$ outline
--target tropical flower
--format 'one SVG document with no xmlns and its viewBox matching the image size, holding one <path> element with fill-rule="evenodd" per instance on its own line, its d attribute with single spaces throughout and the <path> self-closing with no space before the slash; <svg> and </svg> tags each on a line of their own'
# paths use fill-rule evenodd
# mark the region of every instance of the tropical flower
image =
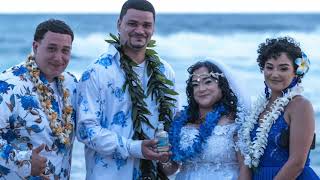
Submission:
<svg viewBox="0 0 320 180">
<path fill-rule="evenodd" d="M 111 65 L 112 65 L 112 57 L 113 59 L 112 55 L 108 54 L 107 55 L 103 55 L 99 58 L 95 64 L 99 64 L 105 67 L 106 68 Z"/>
<path fill-rule="evenodd" d="M 121 112 L 116 113 L 113 118 L 113 122 L 110 124 L 122 125 L 120 126 L 125 127 L 127 126 L 126 122 L 127 118 L 124 112 L 123 111 L 119 111 Z"/>
<path fill-rule="evenodd" d="M 88 80 L 90 77 L 90 71 L 85 71 L 82 75 L 81 80 L 82 82 Z"/>
<path fill-rule="evenodd" d="M 96 133 L 93 128 L 88 127 L 83 123 L 79 124 L 79 126 L 78 131 L 80 139 L 84 140 L 85 139 L 89 139 L 87 138 L 91 139 Z"/>
<path fill-rule="evenodd" d="M 34 97 L 35 96 L 27 95 L 26 96 L 22 96 L 21 98 L 21 102 L 22 106 L 24 109 L 25 110 L 31 109 L 33 108 L 37 108 L 37 109 L 39 108 L 39 104 L 38 103 Z"/>
<path fill-rule="evenodd" d="M 0 93 L 5 94 L 7 94 L 8 90 L 15 88 L 14 87 L 14 85 L 12 84 L 10 84 L 5 81 L 0 80 Z"/>
<path fill-rule="evenodd" d="M 22 65 L 18 67 L 17 66 L 12 69 L 13 71 L 12 72 L 15 76 L 19 76 L 22 75 L 28 71 L 26 68 L 27 67 L 25 67 Z"/>
<path fill-rule="evenodd" d="M 112 92 L 114 93 L 115 97 L 119 99 L 121 102 L 123 100 L 123 96 L 124 94 L 122 89 L 118 87 L 116 87 Z"/>
<path fill-rule="evenodd" d="M 7 160 L 9 158 L 9 154 L 12 152 L 13 148 L 12 146 L 7 144 L 8 145 L 4 145 L 1 149 L 0 153 L 2 158 Z"/>
<path fill-rule="evenodd" d="M 298 68 L 296 72 L 297 75 L 303 75 L 308 72 L 310 64 L 310 61 L 305 53 L 302 52 L 302 56 L 301 58 L 297 58 L 295 61 L 295 64 L 299 65 L 298 66 Z"/>
<path fill-rule="evenodd" d="M 90 79 L 90 73 L 94 72 L 94 69 L 88 69 L 90 70 L 86 70 L 82 75 L 81 80 L 82 82 L 87 80 Z"/>
</svg>

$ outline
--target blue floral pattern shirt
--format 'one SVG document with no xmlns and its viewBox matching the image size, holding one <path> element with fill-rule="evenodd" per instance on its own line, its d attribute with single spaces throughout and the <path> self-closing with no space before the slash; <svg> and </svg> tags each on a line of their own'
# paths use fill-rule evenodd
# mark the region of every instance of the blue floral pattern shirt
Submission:
<svg viewBox="0 0 320 180">
<path fill-rule="evenodd" d="M 29 79 L 29 75 L 28 71 L 24 65 L 20 64 L 9 69 L 0 74 L 0 178 L 9 179 L 31 179 L 36 177 L 30 177 L 31 169 L 31 160 L 32 150 L 44 143 L 46 147 L 40 152 L 40 156 L 47 157 L 46 175 L 51 179 L 69 179 L 71 163 L 72 145 L 67 147 L 59 143 L 58 138 L 54 136 L 49 125 L 49 121 L 41 105 L 35 88 L 33 84 Z M 69 90 L 72 103 L 75 104 L 76 80 L 70 73 L 64 73 L 65 79 L 63 86 Z M 53 109 L 60 109 L 56 100 L 52 100 Z M 75 127 L 75 112 L 72 118 Z M 72 133 L 71 145 L 74 139 L 74 133 Z M 46 81 L 44 76 L 40 75 L 43 81 Z M 61 110 L 59 114 L 61 116 Z"/>
<path fill-rule="evenodd" d="M 141 150 L 141 141 L 131 139 L 133 135 L 133 125 L 131 115 L 132 103 L 127 89 L 123 92 L 122 87 L 125 81 L 125 75 L 120 66 L 120 54 L 113 45 L 110 45 L 108 51 L 100 56 L 95 62 L 91 64 L 83 74 L 77 88 L 78 90 L 78 104 L 77 115 L 78 119 L 77 134 L 77 139 L 85 144 L 86 170 L 87 170 L 86 179 L 90 180 L 105 179 L 138 179 L 140 173 L 139 168 L 139 161 L 143 156 Z M 158 107 L 155 100 L 148 96 L 145 101 L 152 115 L 148 116 L 149 121 L 156 128 L 158 124 Z M 139 67 L 134 67 L 134 71 L 139 75 L 143 88 L 146 93 L 148 78 L 145 68 L 143 66 Z M 161 70 L 168 79 L 174 81 L 174 73 L 170 65 L 162 60 L 163 66 Z M 142 124 L 143 131 L 152 139 L 154 136 L 155 130 L 145 124 Z"/>
</svg>

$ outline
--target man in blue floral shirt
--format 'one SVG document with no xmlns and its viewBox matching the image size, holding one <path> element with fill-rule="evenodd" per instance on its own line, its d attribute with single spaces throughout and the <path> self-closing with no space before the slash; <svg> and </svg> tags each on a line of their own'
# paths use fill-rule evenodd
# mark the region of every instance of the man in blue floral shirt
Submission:
<svg viewBox="0 0 320 180">
<path fill-rule="evenodd" d="M 24 62 L 5 71 L 0 76 L 0 178 L 9 179 L 68 179 L 70 174 L 72 147 L 74 137 L 75 119 L 73 105 L 75 101 L 75 95 L 76 79 L 69 73 L 64 72 L 69 62 L 74 35 L 70 27 L 61 20 L 50 19 L 39 24 L 34 35 L 33 50 L 33 55 L 29 55 Z"/>
<path fill-rule="evenodd" d="M 168 128 L 175 110 L 175 98 L 177 94 L 174 90 L 174 73 L 170 65 L 156 55 L 155 51 L 151 49 L 155 45 L 151 38 L 154 32 L 155 20 L 155 10 L 151 3 L 145 0 L 128 0 L 123 5 L 117 25 L 119 37 L 111 35 L 112 40 L 108 40 L 109 44 L 109 49 L 96 60 L 83 74 L 78 87 L 78 115 L 77 138 L 85 144 L 86 167 L 88 180 L 121 179 L 125 180 L 132 179 L 155 179 L 161 176 L 157 171 L 155 160 L 168 161 L 170 153 L 166 152 L 159 153 L 156 148 L 158 142 L 153 138 L 159 121 L 164 121 Z"/>
</svg>

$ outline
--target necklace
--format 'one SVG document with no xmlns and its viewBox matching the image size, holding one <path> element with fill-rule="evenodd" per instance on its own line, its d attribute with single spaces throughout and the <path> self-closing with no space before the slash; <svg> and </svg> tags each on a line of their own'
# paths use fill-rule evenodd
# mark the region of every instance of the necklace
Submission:
<svg viewBox="0 0 320 180">
<path fill-rule="evenodd" d="M 120 54 L 120 65 L 125 74 L 125 82 L 122 88 L 124 93 L 127 88 L 130 95 L 132 104 L 132 111 L 131 115 L 133 123 L 133 127 L 134 133 L 132 139 L 139 140 L 150 139 L 144 132 L 142 128 L 142 122 L 154 129 L 147 116 L 151 114 L 144 99 L 151 95 L 152 101 L 155 97 L 155 100 L 158 105 L 158 111 L 159 113 L 158 120 L 164 122 L 165 128 L 167 131 L 172 121 L 173 111 L 176 100 L 170 96 L 178 95 L 179 94 L 169 87 L 175 85 L 160 71 L 163 65 L 158 56 L 156 51 L 151 48 L 156 47 L 154 39 L 148 43 L 145 55 L 147 59 L 146 64 L 147 68 L 146 68 L 149 79 L 147 83 L 147 91 L 145 93 L 141 82 L 133 68 L 139 65 L 123 52 L 119 37 L 112 34 L 110 34 L 111 39 L 105 40 L 116 47 Z M 158 176 L 163 176 L 156 168 L 152 161 L 146 160 L 140 160 L 140 167 L 142 174 L 142 178 L 149 178 L 154 179 Z"/>
<path fill-rule="evenodd" d="M 111 39 L 105 41 L 112 44 L 116 47 L 120 54 L 120 59 L 121 67 L 125 73 L 125 78 L 126 80 L 122 88 L 124 92 L 128 87 L 128 91 L 131 97 L 132 104 L 136 104 L 132 108 L 132 118 L 134 129 L 134 134 L 133 139 L 149 139 L 143 132 L 141 123 L 143 122 L 155 129 L 149 121 L 146 115 L 151 115 L 150 111 L 147 109 L 147 105 L 144 100 L 146 98 L 151 95 L 152 100 L 154 97 L 158 105 L 159 121 L 163 121 L 165 124 L 165 129 L 169 129 L 173 114 L 172 110 L 175 106 L 176 100 L 170 96 L 178 95 L 179 94 L 169 87 L 174 85 L 173 82 L 166 78 L 166 76 L 160 71 L 163 65 L 158 56 L 156 51 L 152 49 L 155 45 L 155 41 L 153 39 L 148 43 L 145 55 L 146 55 L 147 59 L 146 65 L 147 67 L 147 74 L 149 77 L 147 84 L 147 90 L 146 95 L 142 87 L 142 84 L 137 74 L 132 68 L 139 66 L 134 61 L 123 52 L 123 48 L 121 47 L 119 38 L 112 34 L 110 34 Z"/>
<path fill-rule="evenodd" d="M 239 141 L 238 146 L 244 156 L 244 163 L 250 167 L 254 168 L 258 167 L 260 158 L 263 154 L 268 142 L 268 138 L 269 132 L 272 126 L 284 110 L 287 105 L 292 99 L 294 97 L 301 94 L 303 90 L 303 88 L 299 86 L 295 86 L 287 91 L 283 96 L 279 97 L 271 104 L 270 109 L 260 120 L 259 126 L 256 131 L 256 136 L 252 142 L 251 138 L 250 133 L 254 128 L 259 121 L 259 115 L 265 110 L 269 100 L 263 95 L 259 96 L 254 106 L 254 108 L 251 114 L 243 119 L 241 123 L 242 124 L 238 132 Z"/>
<path fill-rule="evenodd" d="M 65 145 L 70 145 L 70 141 L 71 137 L 70 136 L 73 131 L 73 123 L 71 119 L 71 114 L 72 116 L 73 109 L 70 102 L 70 95 L 69 90 L 63 87 L 64 77 L 63 75 L 59 75 L 56 79 L 57 86 L 63 94 L 62 97 L 63 102 L 62 119 L 58 119 L 58 111 L 54 110 L 51 101 L 55 99 L 53 92 L 49 88 L 40 78 L 40 70 L 36 64 L 33 56 L 29 56 L 25 64 L 26 68 L 28 69 L 30 82 L 31 81 L 36 89 L 39 99 L 41 105 L 49 121 L 49 125 L 53 133 L 59 140 L 59 142 Z"/>
<path fill-rule="evenodd" d="M 172 126 L 169 132 L 169 137 L 170 143 L 172 146 L 172 155 L 173 153 L 172 159 L 177 162 L 183 162 L 189 159 L 191 159 L 202 152 L 203 148 L 203 146 L 211 135 L 213 130 L 222 116 L 222 114 L 225 114 L 226 112 L 225 108 L 222 104 L 218 104 L 206 115 L 205 120 L 200 126 L 199 131 L 199 135 L 193 140 L 193 144 L 187 148 L 185 149 L 181 149 L 179 145 L 180 145 L 181 137 L 181 131 L 182 127 L 186 124 L 189 118 L 188 113 L 188 111 L 189 107 L 185 108 L 177 118 L 173 121 Z"/>
</svg>

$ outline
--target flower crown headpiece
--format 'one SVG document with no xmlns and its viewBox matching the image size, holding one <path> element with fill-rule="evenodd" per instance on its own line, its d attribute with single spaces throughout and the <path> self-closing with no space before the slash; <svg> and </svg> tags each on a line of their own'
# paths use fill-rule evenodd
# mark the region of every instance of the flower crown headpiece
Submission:
<svg viewBox="0 0 320 180">
<path fill-rule="evenodd" d="M 219 79 L 219 77 L 225 77 L 223 73 L 219 73 L 215 72 L 215 73 L 213 72 L 209 72 L 211 73 L 206 73 L 198 74 L 194 73 L 190 75 L 190 77 L 195 76 L 198 78 L 195 80 L 200 81 L 200 78 L 203 77 L 210 77 L 210 76 L 214 78 Z"/>
<path fill-rule="evenodd" d="M 302 51 L 302 56 L 301 58 L 297 58 L 295 61 L 295 64 L 299 66 L 298 67 L 296 71 L 296 75 L 301 76 L 302 76 L 308 72 L 310 65 L 310 61 L 306 54 L 303 52 Z"/>
</svg>

